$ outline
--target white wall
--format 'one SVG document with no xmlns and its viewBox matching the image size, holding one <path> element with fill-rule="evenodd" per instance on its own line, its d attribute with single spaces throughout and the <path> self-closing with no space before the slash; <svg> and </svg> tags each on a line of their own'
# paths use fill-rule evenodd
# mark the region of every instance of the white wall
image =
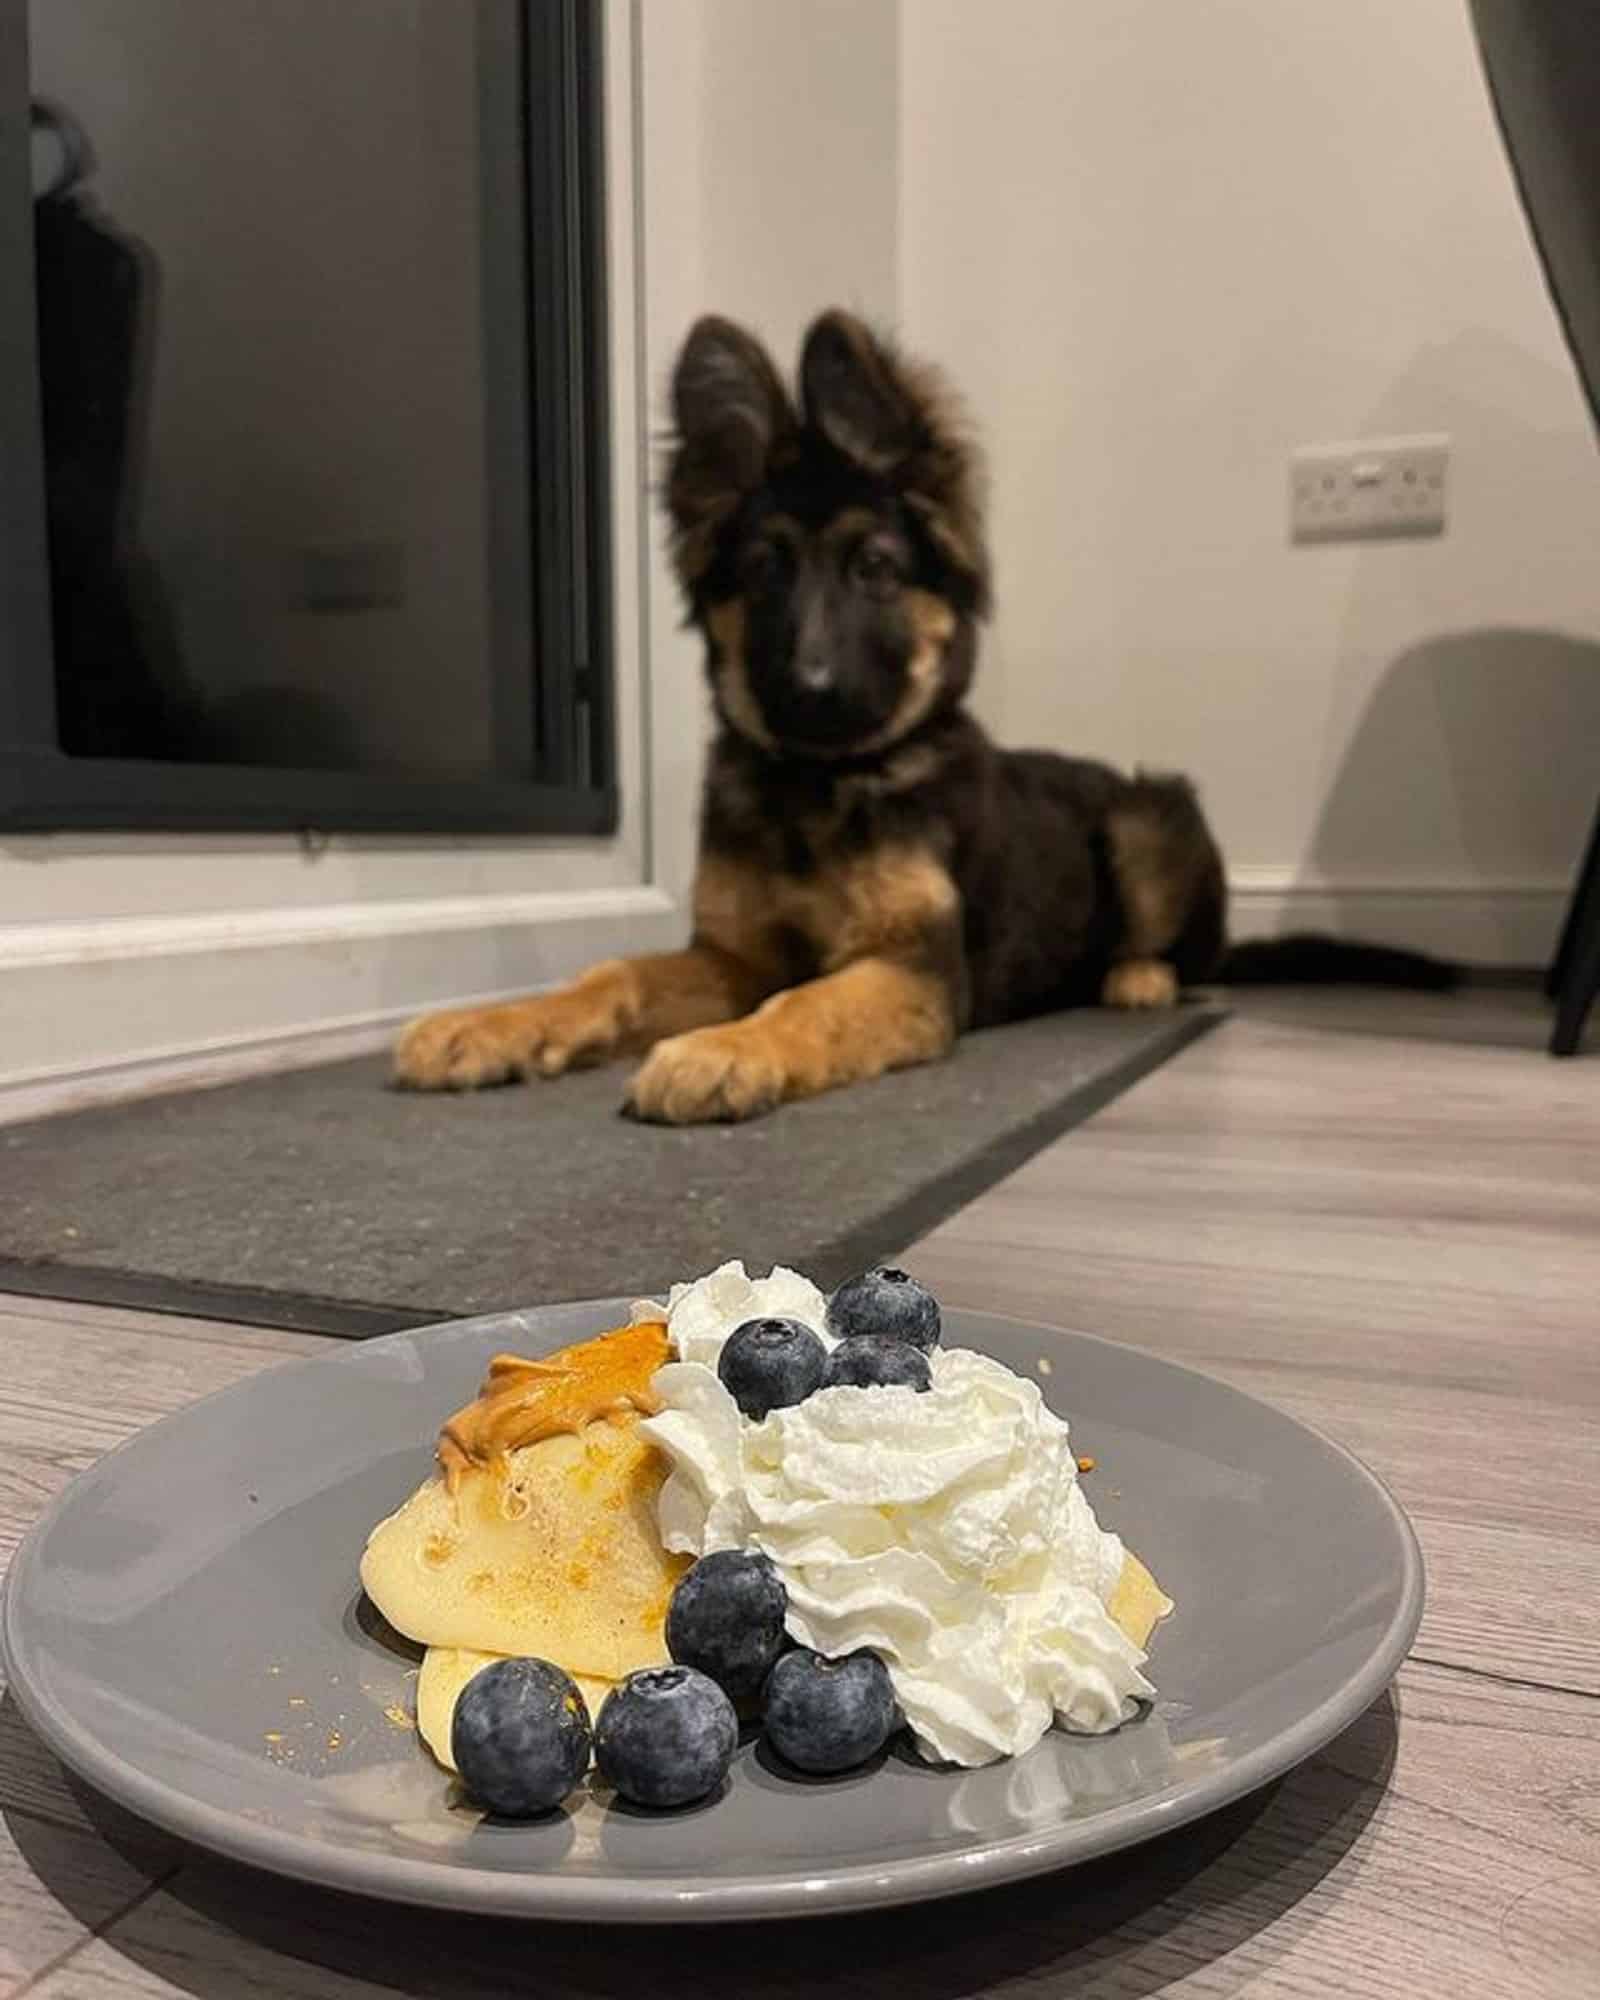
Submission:
<svg viewBox="0 0 1600 2000">
<path fill-rule="evenodd" d="M 1542 956 L 1600 784 L 1600 456 L 1525 229 L 1477 65 L 1463 0 L 1347 0 L 1321 5 L 1245 0 L 1184 7 L 1167 0 L 916 0 L 902 8 L 901 318 L 908 340 L 942 358 L 970 395 L 992 448 L 999 603 L 981 705 L 1006 737 L 1190 770 L 1200 779 L 1243 895 L 1241 925 L 1327 920 L 1501 961 Z M 1295 444 L 1437 429 L 1454 437 L 1450 529 L 1441 542 L 1291 548 L 1286 537 L 1286 459 Z"/>
<path fill-rule="evenodd" d="M 712 310 L 749 324 L 767 340 L 781 368 L 792 366 L 805 325 L 828 303 L 842 303 L 889 321 L 897 306 L 899 3 L 891 0 L 639 0 L 640 152 L 643 163 L 638 248 L 648 300 L 645 376 L 660 437 L 673 358 L 693 319 Z M 687 881 L 692 866 L 706 710 L 698 652 L 681 630 L 681 608 L 653 519 L 648 646 L 656 695 L 651 706 L 659 869 L 668 880 Z"/>
</svg>

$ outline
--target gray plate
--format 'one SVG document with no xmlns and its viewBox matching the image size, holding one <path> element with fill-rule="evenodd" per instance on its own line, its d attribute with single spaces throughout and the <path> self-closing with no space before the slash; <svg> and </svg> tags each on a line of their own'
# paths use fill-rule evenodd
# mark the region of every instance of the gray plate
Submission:
<svg viewBox="0 0 1600 2000">
<path fill-rule="evenodd" d="M 1377 1479 L 1339 1447 L 1261 1402 L 1153 1356 L 1092 1338 L 977 1314 L 948 1313 L 946 1342 L 981 1349 L 1037 1380 L 1099 1464 L 1087 1487 L 1101 1518 L 1147 1561 L 1179 1603 L 1153 1644 L 1158 1708 L 1106 1739 L 1051 1734 L 1024 1758 L 974 1772 L 934 1771 L 901 1756 L 836 1782 L 796 1782 L 746 1743 L 723 1796 L 683 1816 L 647 1817 L 591 1801 L 545 1824 L 484 1823 L 458 1805 L 406 1722 L 416 1658 L 376 1628 L 354 1581 L 365 1534 L 425 1475 L 435 1425 L 471 1395 L 492 1352 L 543 1352 L 626 1317 L 615 1303 L 553 1307 L 405 1332 L 264 1373 L 156 1424 L 79 1477 L 38 1524 L 12 1563 L 4 1607 L 4 1658 L 21 1711 L 67 1765 L 127 1807 L 198 1844 L 291 1876 L 397 1900 L 529 1917 L 626 1921 L 771 1917 L 910 1902 L 1053 1869 L 1165 1832 L 1279 1776 L 1355 1719 L 1391 1679 L 1416 1632 L 1424 1599 L 1421 1560 L 1409 1523 Z"/>
</svg>

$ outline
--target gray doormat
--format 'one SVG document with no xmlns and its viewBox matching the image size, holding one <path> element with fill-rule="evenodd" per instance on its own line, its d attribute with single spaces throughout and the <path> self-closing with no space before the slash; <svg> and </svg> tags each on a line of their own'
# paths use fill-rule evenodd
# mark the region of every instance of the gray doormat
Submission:
<svg viewBox="0 0 1600 2000">
<path fill-rule="evenodd" d="M 486 1311 L 589 1296 L 652 1292 L 737 1255 L 753 1267 L 787 1261 L 827 1285 L 900 1249 L 1214 1024 L 1220 1011 L 1200 1004 L 1162 1015 L 1071 1012 L 966 1037 L 952 1059 L 794 1105 L 748 1125 L 670 1129 L 638 1125 L 617 1115 L 623 1072 L 613 1069 L 467 1095 L 418 1095 L 385 1089 L 385 1062 L 369 1058 L 0 1129 L 0 1289 L 356 1336 Z"/>
</svg>

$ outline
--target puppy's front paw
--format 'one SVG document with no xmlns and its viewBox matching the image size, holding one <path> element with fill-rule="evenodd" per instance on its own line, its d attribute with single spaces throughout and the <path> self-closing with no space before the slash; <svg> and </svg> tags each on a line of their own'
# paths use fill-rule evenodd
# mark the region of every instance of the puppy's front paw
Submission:
<svg viewBox="0 0 1600 2000">
<path fill-rule="evenodd" d="M 531 1075 L 553 1077 L 571 1069 L 603 1062 L 615 1052 L 628 1026 L 632 995 L 625 967 L 607 965 L 596 968 L 572 987 L 522 1000 L 425 1016 L 404 1029 L 393 1058 L 394 1081 L 405 1087 L 420 1089 L 471 1089 Z"/>
<path fill-rule="evenodd" d="M 521 1074 L 515 1043 L 493 1008 L 449 1010 L 419 1018 L 403 1029 L 393 1053 L 392 1072 L 394 1082 L 402 1087 L 421 1090 L 466 1090 L 510 1081 Z"/>
<path fill-rule="evenodd" d="M 751 1022 L 699 1029 L 658 1043 L 632 1079 L 624 1104 L 625 1112 L 643 1121 L 678 1125 L 749 1119 L 774 1109 L 784 1098 L 787 1078 L 784 1064 L 767 1031 Z"/>
<path fill-rule="evenodd" d="M 1174 968 L 1161 960 L 1128 960 L 1112 967 L 1106 976 L 1102 991 L 1102 1001 L 1105 1006 L 1131 1010 L 1165 1008 L 1176 1004 L 1180 992 Z"/>
</svg>

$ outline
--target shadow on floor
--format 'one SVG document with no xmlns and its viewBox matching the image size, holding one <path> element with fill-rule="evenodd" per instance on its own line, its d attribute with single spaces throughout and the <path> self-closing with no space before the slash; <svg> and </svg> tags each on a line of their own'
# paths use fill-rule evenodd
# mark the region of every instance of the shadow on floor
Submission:
<svg viewBox="0 0 1600 2000">
<path fill-rule="evenodd" d="M 1245 988 L 1230 990 L 1228 997 L 1237 1017 L 1336 1035 L 1422 1041 L 1468 1047 L 1523 1049 L 1545 1057 L 1553 1013 L 1530 975 L 1521 975 L 1516 984 L 1470 986 L 1454 993 L 1436 994 L 1349 988 Z"/>
</svg>

